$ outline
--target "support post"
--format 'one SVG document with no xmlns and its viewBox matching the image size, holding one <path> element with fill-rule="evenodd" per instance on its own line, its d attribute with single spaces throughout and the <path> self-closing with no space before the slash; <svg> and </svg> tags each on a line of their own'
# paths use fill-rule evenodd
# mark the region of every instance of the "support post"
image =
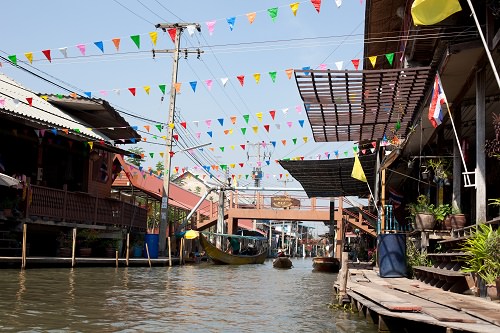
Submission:
<svg viewBox="0 0 500 333">
<path fill-rule="evenodd" d="M 385 197 L 386 177 L 386 170 L 382 168 L 381 175 L 381 209 L 380 213 L 381 219 L 381 228 L 380 233 L 384 233 L 386 227 L 385 224 Z"/>
<path fill-rule="evenodd" d="M 225 230 L 224 225 L 224 203 L 225 193 L 223 189 L 221 188 L 219 192 L 218 212 L 217 227 L 217 233 L 219 234 L 223 234 Z M 222 236 L 217 236 L 216 239 L 216 245 L 218 249 L 225 250 L 223 247 Z"/>
<path fill-rule="evenodd" d="M 339 293 L 338 297 L 339 304 L 343 304 L 346 300 L 347 296 L 347 292 L 348 270 L 348 258 L 349 252 L 342 251 L 341 269 L 340 273 L 338 276 L 340 288 L 339 289 Z"/>
<path fill-rule="evenodd" d="M 485 69 L 479 69 L 476 74 L 476 170 L 475 174 L 476 194 L 476 224 L 482 223 L 486 222 L 486 183 L 485 179 L 486 171 L 485 142 L 485 73 Z"/>
<path fill-rule="evenodd" d="M 146 255 L 147 253 L 148 262 L 151 269 L 152 265 L 149 252 L 148 246 L 147 242 L 145 245 L 146 249 Z"/>
<path fill-rule="evenodd" d="M 168 253 L 169 263 L 169 267 L 172 267 L 171 249 L 171 240 L 170 236 L 166 239 L 168 239 Z"/>
<path fill-rule="evenodd" d="M 126 242 L 126 266 L 129 266 L 129 262 L 130 246 L 130 233 L 127 233 Z"/>
<path fill-rule="evenodd" d="M 76 240 L 77 228 L 75 227 L 72 232 L 72 267 L 76 266 L 75 265 L 75 261 L 76 247 Z"/>
<path fill-rule="evenodd" d="M 26 253 L 27 229 L 27 225 L 25 222 L 23 225 L 23 235 L 22 240 L 23 238 L 22 245 L 22 269 L 25 269 L 26 267 Z"/>
<path fill-rule="evenodd" d="M 453 177 L 452 208 L 461 210 L 461 194 L 462 178 L 462 174 L 461 153 L 459 148 L 460 142 L 454 141 L 453 162 Z M 454 117 L 456 118 L 454 119 L 456 126 L 457 136 L 461 138 L 462 126 L 461 112 L 455 112 Z M 461 111 L 460 105 L 457 109 Z"/>
</svg>

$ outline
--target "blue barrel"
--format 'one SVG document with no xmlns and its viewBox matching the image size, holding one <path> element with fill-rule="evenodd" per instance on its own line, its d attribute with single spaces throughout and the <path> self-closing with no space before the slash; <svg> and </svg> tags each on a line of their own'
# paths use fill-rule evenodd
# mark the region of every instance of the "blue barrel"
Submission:
<svg viewBox="0 0 500 333">
<path fill-rule="evenodd" d="M 383 234 L 379 235 L 377 240 L 378 244 L 377 249 L 378 253 L 379 273 L 380 277 L 405 277 L 407 272 L 406 261 L 406 234 L 394 234 Z"/>
<path fill-rule="evenodd" d="M 159 234 L 145 234 L 145 242 L 144 249 L 143 254 L 144 252 L 144 257 L 147 258 L 146 244 L 147 244 L 150 258 L 154 259 L 158 258 L 159 240 Z"/>
</svg>

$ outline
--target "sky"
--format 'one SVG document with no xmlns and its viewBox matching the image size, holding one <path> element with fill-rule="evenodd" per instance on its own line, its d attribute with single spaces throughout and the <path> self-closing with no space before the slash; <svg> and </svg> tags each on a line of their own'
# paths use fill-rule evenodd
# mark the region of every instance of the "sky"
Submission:
<svg viewBox="0 0 500 333">
<path fill-rule="evenodd" d="M 288 79 L 286 69 L 335 68 L 343 61 L 342 69 L 354 69 L 351 59 L 363 59 L 364 0 L 322 0 L 319 14 L 310 1 L 299 1 L 295 17 L 290 5 L 296 1 L 246 1 L 213 0 L 208 1 L 120 0 L 90 0 L 84 1 L 64 0 L 32 1 L 4 2 L 1 24 L 4 32 L 0 46 L 0 54 L 4 57 L 15 54 L 20 64 L 30 65 L 24 53 L 33 53 L 32 69 L 45 78 L 80 94 L 107 100 L 147 141 L 136 144 L 146 152 L 143 168 L 153 167 L 163 159 L 160 154 L 166 151 L 164 136 L 167 130 L 159 131 L 156 125 L 168 123 L 169 92 L 172 76 L 172 55 L 163 53 L 153 57 L 151 50 L 173 49 L 174 45 L 169 34 L 155 28 L 155 24 L 183 22 L 200 24 L 201 33 L 184 31 L 181 40 L 181 49 L 202 50 L 199 59 L 195 53 L 180 56 L 177 82 L 181 84 L 177 97 L 174 127 L 180 141 L 174 147 L 171 169 L 172 174 L 188 169 L 210 179 L 204 168 L 208 168 L 214 177 L 224 177 L 223 172 L 212 169 L 212 165 L 227 165 L 229 174 L 234 176 L 242 186 L 252 186 L 251 171 L 260 163 L 264 175 L 261 185 L 271 187 L 301 187 L 275 160 L 289 158 L 320 159 L 335 158 L 335 150 L 341 157 L 352 157 L 352 143 L 315 143 L 294 78 Z M 63 89 L 13 67 L 4 62 L 0 71 L 35 92 L 69 95 Z M 181 149 L 211 143 L 203 148 L 186 151 Z M 153 45 L 150 33 L 157 31 L 157 45 Z M 279 8 L 273 21 L 269 12 L 270 8 Z M 43 55 L 42 50 L 51 50 L 51 62 Z M 121 39 L 118 52 L 111 40 Z M 139 49 L 131 37 L 138 35 L 140 42 Z M 253 23 L 248 20 L 248 13 L 256 13 Z M 165 84 L 167 94 L 163 95 L 159 86 Z M 269 72 L 277 72 L 274 83 Z M 235 22 L 231 31 L 229 22 L 233 17 Z M 207 27 L 215 20 L 212 33 Z M 244 75 L 243 86 L 237 79 Z M 135 97 L 128 89 L 136 88 Z M 67 54 L 66 59 L 60 49 L 65 49 Z M 256 81 L 255 74 L 260 74 L 260 81 Z"/>
</svg>

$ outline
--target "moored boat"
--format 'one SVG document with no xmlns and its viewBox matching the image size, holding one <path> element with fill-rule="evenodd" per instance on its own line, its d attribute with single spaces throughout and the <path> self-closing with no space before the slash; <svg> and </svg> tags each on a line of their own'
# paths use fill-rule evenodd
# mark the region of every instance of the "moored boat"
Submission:
<svg viewBox="0 0 500 333">
<path fill-rule="evenodd" d="M 313 260 L 313 268 L 315 271 L 324 272 L 338 273 L 340 268 L 340 263 L 338 259 L 333 257 L 314 257 Z"/>
<path fill-rule="evenodd" d="M 205 251 L 206 255 L 216 264 L 236 265 L 255 264 L 263 264 L 267 256 L 267 251 L 263 249 L 262 252 L 255 255 L 236 255 L 225 252 L 219 249 L 209 241 L 204 235 L 200 233 L 200 242 Z"/>
<path fill-rule="evenodd" d="M 292 261 L 287 257 L 278 257 L 273 260 L 273 266 L 274 268 L 285 269 L 289 269 L 293 267 Z"/>
</svg>

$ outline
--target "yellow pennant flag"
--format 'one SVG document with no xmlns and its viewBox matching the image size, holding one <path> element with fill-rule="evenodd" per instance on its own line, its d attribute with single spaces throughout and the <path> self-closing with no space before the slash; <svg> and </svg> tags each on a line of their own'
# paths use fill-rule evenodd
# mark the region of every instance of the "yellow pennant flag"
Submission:
<svg viewBox="0 0 500 333">
<path fill-rule="evenodd" d="M 291 4 L 290 3 L 290 7 L 294 15 L 295 17 L 299 6 L 299 2 L 296 2 Z"/>
<path fill-rule="evenodd" d="M 175 128 L 175 124 L 174 123 L 170 123 L 168 124 L 169 128 L 174 129 Z"/>
<path fill-rule="evenodd" d="M 377 56 L 370 56 L 369 59 L 371 63 L 373 68 L 375 68 L 376 63 L 377 59 Z"/>
<path fill-rule="evenodd" d="M 412 5 L 411 10 L 412 17 L 415 25 L 432 25 L 440 22 L 455 13 L 462 10 L 462 9 L 458 0 L 415 0 Z"/>
<path fill-rule="evenodd" d="M 157 41 L 157 37 L 158 33 L 156 32 L 149 32 L 149 35 L 151 39 L 154 46 L 156 46 Z"/>
<path fill-rule="evenodd" d="M 303 137 L 304 143 L 307 143 L 308 141 L 308 137 Z"/>
<path fill-rule="evenodd" d="M 253 75 L 256 82 L 256 84 L 258 84 L 260 80 L 261 75 L 260 73 L 257 73 L 253 74 Z"/>
<path fill-rule="evenodd" d="M 252 128 L 255 134 L 256 133 L 257 135 L 258 131 L 258 126 L 253 126 Z"/>
<path fill-rule="evenodd" d="M 30 64 L 32 64 L 33 58 L 33 54 L 32 52 L 28 52 L 24 54 L 27 59 L 29 60 Z"/>
<path fill-rule="evenodd" d="M 46 95 L 41 95 L 40 97 L 46 101 L 48 100 L 48 96 Z"/>
<path fill-rule="evenodd" d="M 256 116 L 259 121 L 262 122 L 262 118 L 263 116 L 262 112 L 258 112 L 257 114 L 256 112 Z"/>
<path fill-rule="evenodd" d="M 361 181 L 363 182 L 367 182 L 367 180 L 361 164 L 357 154 L 355 154 L 355 158 L 353 168 L 352 170 L 351 177 Z"/>
<path fill-rule="evenodd" d="M 145 86 L 143 87 L 147 95 L 148 94 L 149 96 L 150 92 L 150 86 Z"/>
<path fill-rule="evenodd" d="M 93 149 L 93 142 L 88 142 L 89 145 L 91 150 Z"/>
<path fill-rule="evenodd" d="M 164 152 L 161 152 L 159 153 L 162 158 L 164 157 Z"/>
</svg>

